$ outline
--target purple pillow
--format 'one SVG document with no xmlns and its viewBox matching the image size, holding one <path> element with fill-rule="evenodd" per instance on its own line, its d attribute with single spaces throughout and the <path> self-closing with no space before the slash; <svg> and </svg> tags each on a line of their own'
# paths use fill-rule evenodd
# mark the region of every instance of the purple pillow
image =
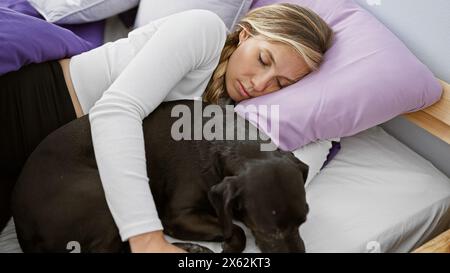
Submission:
<svg viewBox="0 0 450 273">
<path fill-rule="evenodd" d="M 104 35 L 106 24 L 105 19 L 100 21 L 80 24 L 66 24 L 58 25 L 73 32 L 74 34 L 87 41 L 91 44 L 93 48 L 103 45 L 104 41 Z"/>
<path fill-rule="evenodd" d="M 51 60 L 55 60 L 76 55 L 94 48 L 92 44 L 84 40 L 68 30 L 31 16 L 23 14 L 7 8 L 0 8 L 0 75 L 4 74 L 11 71 L 15 71 L 19 69 L 23 66 L 32 63 L 39 63 Z"/>
<path fill-rule="evenodd" d="M 100 21 L 80 24 L 72 25 L 65 25 L 57 24 L 62 27 L 71 30 L 75 34 L 80 37 L 93 44 L 93 46 L 97 47 L 102 45 L 104 40 L 105 20 Z M 40 19 L 45 20 L 39 12 L 26 0 L 3 0 L 0 3 L 0 7 L 8 8 L 17 12 L 35 17 Z"/>
<path fill-rule="evenodd" d="M 31 6 L 27 0 L 2 0 L 0 3 L 0 7 L 7 8 L 18 12 L 24 14 L 29 15 L 34 17 L 38 17 L 40 16 L 38 12 Z"/>
<path fill-rule="evenodd" d="M 349 136 L 387 121 L 400 114 L 419 110 L 428 106 L 440 99 L 442 88 L 429 69 L 416 58 L 400 40 L 371 14 L 350 0 L 338 0 L 334 1 L 322 0 L 259 0 L 254 2 L 253 8 L 275 3 L 288 2 L 308 7 L 320 15 L 335 31 L 335 39 L 333 45 L 325 55 L 324 61 L 319 70 L 310 74 L 295 84 L 271 94 L 241 102 L 235 108 L 236 112 L 267 133 L 282 150 L 294 150 L 313 141 Z M 270 117 L 262 106 L 279 105 L 279 116 Z M 279 118 L 279 130 L 271 130 L 271 122 L 275 122 Z M 257 125 L 258 113 L 261 119 L 267 117 L 268 122 L 263 122 Z"/>
</svg>

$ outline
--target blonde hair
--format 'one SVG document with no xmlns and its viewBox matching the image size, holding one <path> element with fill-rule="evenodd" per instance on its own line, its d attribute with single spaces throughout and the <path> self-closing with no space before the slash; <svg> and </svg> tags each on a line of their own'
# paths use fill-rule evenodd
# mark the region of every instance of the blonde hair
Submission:
<svg viewBox="0 0 450 273">
<path fill-rule="evenodd" d="M 311 71 L 317 70 L 322 62 L 324 53 L 331 46 L 333 34 L 332 30 L 326 23 L 326 22 L 310 9 L 293 4 L 284 3 L 260 7 L 252 10 L 243 17 L 237 25 L 234 31 L 228 34 L 225 44 L 220 57 L 218 65 L 214 71 L 203 95 L 203 100 L 212 103 L 218 103 L 220 98 L 226 96 L 225 85 L 225 76 L 229 58 L 236 49 L 239 42 L 239 34 L 241 30 L 246 29 L 251 36 L 262 35 L 267 41 L 274 42 L 280 42 L 293 47 L 303 58 Z"/>
</svg>

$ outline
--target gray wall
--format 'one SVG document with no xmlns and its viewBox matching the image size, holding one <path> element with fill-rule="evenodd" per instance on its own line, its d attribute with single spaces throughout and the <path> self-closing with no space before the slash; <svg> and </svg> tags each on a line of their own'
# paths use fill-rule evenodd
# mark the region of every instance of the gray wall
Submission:
<svg viewBox="0 0 450 273">
<path fill-rule="evenodd" d="M 354 0 L 370 12 L 388 27 L 393 33 L 397 35 L 414 54 L 433 72 L 435 76 L 449 83 L 450 83 L 450 0 Z M 436 138 L 421 128 L 415 125 L 402 117 L 398 117 L 382 125 L 382 128 L 405 144 L 430 161 L 438 168 L 450 177 L 450 145 Z"/>
</svg>

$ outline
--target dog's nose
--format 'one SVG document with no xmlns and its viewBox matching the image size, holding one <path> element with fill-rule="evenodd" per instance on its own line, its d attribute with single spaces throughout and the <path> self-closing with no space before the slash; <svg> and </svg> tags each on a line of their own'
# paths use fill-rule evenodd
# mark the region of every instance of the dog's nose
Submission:
<svg viewBox="0 0 450 273">
<path fill-rule="evenodd" d="M 290 234 L 290 235 L 282 238 L 274 239 L 272 238 L 268 239 L 268 238 L 261 240 L 257 240 L 256 242 L 261 251 L 265 253 L 305 253 L 305 246 L 303 241 L 298 234 Z"/>
</svg>

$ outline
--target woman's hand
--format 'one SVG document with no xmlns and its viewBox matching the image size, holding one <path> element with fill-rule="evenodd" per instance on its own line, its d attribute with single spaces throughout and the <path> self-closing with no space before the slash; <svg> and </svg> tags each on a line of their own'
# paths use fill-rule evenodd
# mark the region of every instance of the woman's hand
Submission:
<svg viewBox="0 0 450 273">
<path fill-rule="evenodd" d="M 182 249 L 177 247 L 167 242 L 161 229 L 158 231 L 150 232 L 131 237 L 129 239 L 130 248 L 132 253 L 187 253 Z"/>
</svg>

